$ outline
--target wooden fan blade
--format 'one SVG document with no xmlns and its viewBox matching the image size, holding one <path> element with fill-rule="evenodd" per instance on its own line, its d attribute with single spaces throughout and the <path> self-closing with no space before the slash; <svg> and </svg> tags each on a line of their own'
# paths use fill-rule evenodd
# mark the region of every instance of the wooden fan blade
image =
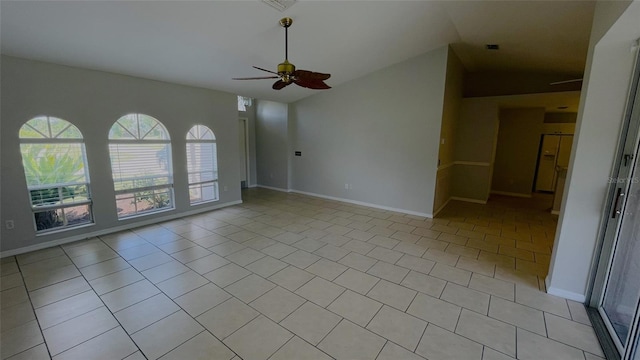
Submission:
<svg viewBox="0 0 640 360">
<path fill-rule="evenodd" d="M 314 72 L 306 70 L 297 70 L 294 72 L 294 76 L 300 78 L 304 79 L 319 80 L 326 80 L 328 79 L 332 76 L 329 74 Z"/>
<path fill-rule="evenodd" d="M 263 71 L 271 73 L 278 75 L 278 73 L 273 71 L 258 67 L 254 66 L 253 67 L 253 68 Z"/>
<path fill-rule="evenodd" d="M 300 78 L 297 79 L 293 81 L 300 86 L 306 88 L 320 90 L 321 89 L 330 89 L 331 87 L 327 85 L 324 81 L 316 79 Z"/>
<path fill-rule="evenodd" d="M 275 90 L 279 90 L 291 84 L 291 82 L 285 82 L 281 80 L 279 80 L 275 82 L 272 87 Z"/>
<path fill-rule="evenodd" d="M 274 79 L 281 78 L 278 76 L 270 76 L 266 77 L 255 77 L 237 78 L 231 78 L 234 80 L 248 80 L 265 79 Z"/>
</svg>

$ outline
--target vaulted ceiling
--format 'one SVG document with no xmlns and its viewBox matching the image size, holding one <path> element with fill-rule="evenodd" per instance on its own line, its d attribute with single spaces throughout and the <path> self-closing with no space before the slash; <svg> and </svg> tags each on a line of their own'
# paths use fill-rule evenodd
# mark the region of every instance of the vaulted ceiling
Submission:
<svg viewBox="0 0 640 360">
<path fill-rule="evenodd" d="M 284 12 L 280 12 L 257 0 L 237 1 L 0 1 L 1 52 L 8 55 L 220 90 L 263 99 L 292 102 L 315 93 L 315 91 L 292 86 L 279 91 L 271 90 L 271 80 L 233 81 L 232 77 L 269 75 L 252 68 L 253 65 L 274 70 L 284 57 L 284 33 L 277 21 L 285 15 L 295 20 L 289 32 L 289 60 L 299 68 L 333 74 L 327 83 L 335 86 L 450 43 L 468 71 L 537 72 L 558 74 L 559 79 L 581 75 L 584 68 L 595 1 L 347 1 L 301 0 Z M 484 44 L 500 44 L 500 51 L 487 51 Z"/>
</svg>

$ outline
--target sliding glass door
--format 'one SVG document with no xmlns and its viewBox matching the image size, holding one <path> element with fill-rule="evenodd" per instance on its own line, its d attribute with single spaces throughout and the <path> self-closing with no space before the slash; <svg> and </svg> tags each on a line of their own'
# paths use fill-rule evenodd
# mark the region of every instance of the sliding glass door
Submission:
<svg viewBox="0 0 640 360">
<path fill-rule="evenodd" d="M 609 180 L 610 188 L 608 206 L 605 211 L 603 241 L 591 299 L 589 305 L 596 332 L 602 334 L 601 341 L 607 358 L 628 359 L 640 360 L 636 353 L 638 337 L 638 329 L 640 302 L 640 122 L 640 92 L 638 86 L 640 74 L 640 68 L 637 64 L 630 94 L 617 162 L 612 176 Z"/>
</svg>

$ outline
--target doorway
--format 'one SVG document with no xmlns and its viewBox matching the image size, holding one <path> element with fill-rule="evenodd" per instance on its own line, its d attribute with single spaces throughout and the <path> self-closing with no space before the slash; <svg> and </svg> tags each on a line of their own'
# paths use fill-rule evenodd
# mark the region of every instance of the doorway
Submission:
<svg viewBox="0 0 640 360">
<path fill-rule="evenodd" d="M 568 167 L 573 139 L 573 135 L 564 135 L 546 134 L 541 136 L 541 141 L 536 174 L 535 186 L 534 190 L 538 192 L 555 192 L 558 184 L 559 174 L 562 170 L 566 170 Z"/>
<path fill-rule="evenodd" d="M 640 70 L 637 62 L 626 114 L 625 124 L 622 133 L 616 166 L 609 181 L 610 185 L 608 203 L 603 216 L 604 229 L 602 235 L 602 246 L 593 283 L 591 295 L 588 303 L 590 316 L 602 343 L 607 359 L 640 359 L 638 348 L 640 313 L 640 282 L 637 277 L 640 272 L 640 162 L 638 158 L 640 154 L 640 90 L 638 86 Z"/>
<path fill-rule="evenodd" d="M 239 131 L 238 135 L 239 141 L 239 153 L 240 175 L 241 188 L 248 188 L 250 184 L 248 184 L 250 176 L 249 163 L 249 159 L 248 122 L 248 118 L 239 118 Z"/>
</svg>

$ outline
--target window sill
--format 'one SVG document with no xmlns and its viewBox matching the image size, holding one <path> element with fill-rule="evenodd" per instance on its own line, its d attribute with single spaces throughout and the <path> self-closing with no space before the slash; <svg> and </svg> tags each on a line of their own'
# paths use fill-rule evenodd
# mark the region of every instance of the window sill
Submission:
<svg viewBox="0 0 640 360">
<path fill-rule="evenodd" d="M 155 214 L 163 213 L 176 210 L 175 209 L 175 207 L 171 207 L 166 209 L 155 211 L 141 213 L 128 216 L 124 217 L 118 217 L 118 221 L 122 221 L 144 217 Z"/>
<path fill-rule="evenodd" d="M 47 236 L 53 234 L 55 234 L 74 230 L 79 229 L 95 226 L 95 222 L 74 226 L 70 226 L 62 228 L 56 229 L 36 231 L 36 237 Z"/>
</svg>

